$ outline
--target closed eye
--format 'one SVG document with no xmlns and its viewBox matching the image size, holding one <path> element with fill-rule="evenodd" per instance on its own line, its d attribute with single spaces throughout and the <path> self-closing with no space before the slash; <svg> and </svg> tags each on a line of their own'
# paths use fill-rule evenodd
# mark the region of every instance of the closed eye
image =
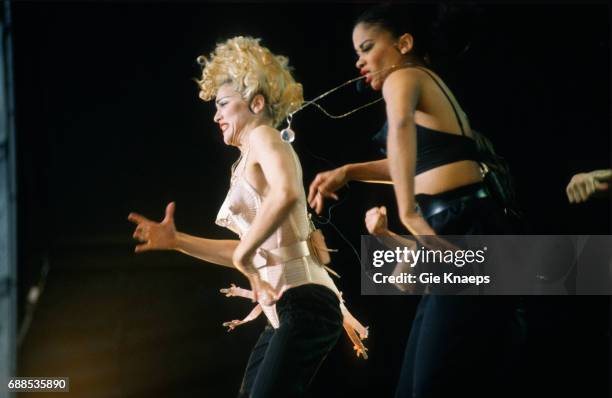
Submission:
<svg viewBox="0 0 612 398">
<path fill-rule="evenodd" d="M 367 40 L 360 45 L 357 51 L 358 55 L 361 51 L 361 53 L 365 53 L 371 50 L 374 44 L 372 41 L 368 40 Z"/>
</svg>

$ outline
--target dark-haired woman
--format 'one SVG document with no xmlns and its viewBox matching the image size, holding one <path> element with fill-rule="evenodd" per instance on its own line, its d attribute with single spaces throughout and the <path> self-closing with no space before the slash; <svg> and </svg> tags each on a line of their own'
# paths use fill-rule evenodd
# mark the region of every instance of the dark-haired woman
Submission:
<svg viewBox="0 0 612 398">
<path fill-rule="evenodd" d="M 322 209 L 324 198 L 337 198 L 335 191 L 351 180 L 393 182 L 401 223 L 413 236 L 464 234 L 501 234 L 509 232 L 503 206 L 491 197 L 491 193 L 484 185 L 480 163 L 484 158 L 495 159 L 493 153 L 483 153 L 484 145 L 477 145 L 476 137 L 461 106 L 439 76 L 429 68 L 427 48 L 432 38 L 423 28 L 425 24 L 422 13 L 411 13 L 410 9 L 376 6 L 360 16 L 353 29 L 353 44 L 358 57 L 356 65 L 368 85 L 375 91 L 381 91 L 386 105 L 387 127 L 386 142 L 387 158 L 377 161 L 346 165 L 317 175 L 309 189 L 309 203 L 318 213 Z M 511 300 L 499 297 L 453 296 L 427 295 L 422 297 L 413 322 L 396 393 L 396 397 L 450 397 L 501 396 L 509 390 L 508 385 L 498 384 L 508 375 L 507 362 L 510 345 L 514 305 Z M 374 209 L 368 213 L 368 223 L 379 227 L 367 229 L 375 233 L 386 233 L 386 210 Z M 485 138 L 478 137 L 480 144 Z"/>
</svg>

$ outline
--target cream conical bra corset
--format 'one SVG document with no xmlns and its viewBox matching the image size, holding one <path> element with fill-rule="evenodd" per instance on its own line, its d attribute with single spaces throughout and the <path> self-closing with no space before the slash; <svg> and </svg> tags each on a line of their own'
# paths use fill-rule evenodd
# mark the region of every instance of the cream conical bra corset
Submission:
<svg viewBox="0 0 612 398">
<path fill-rule="evenodd" d="M 229 192 L 218 213 L 216 223 L 233 231 L 241 237 L 248 231 L 261 205 L 263 198 L 250 184 L 245 178 L 244 173 L 248 158 L 248 149 L 233 166 Z M 290 212 L 287 218 L 271 236 L 261 245 L 259 254 L 264 255 L 263 251 L 284 247 L 307 239 L 310 233 L 310 223 L 307 215 L 304 189 L 301 187 L 300 200 Z M 297 156 L 291 148 L 298 171 L 298 177 L 301 181 L 302 175 Z M 262 266 L 255 261 L 257 267 Z"/>
<path fill-rule="evenodd" d="M 299 201 L 290 211 L 289 215 L 258 249 L 253 259 L 253 263 L 262 279 L 271 285 L 279 297 L 288 289 L 305 284 L 312 283 L 325 286 L 338 295 L 344 317 L 344 325 L 355 346 L 357 353 L 366 356 L 365 348 L 356 335 L 355 330 L 362 339 L 367 337 L 368 331 L 348 311 L 344 305 L 341 295 L 324 266 L 318 263 L 310 253 L 307 243 L 311 230 L 311 223 L 307 214 L 305 194 L 302 184 Z M 216 224 L 229 229 L 236 233 L 242 238 L 248 231 L 261 206 L 263 198 L 246 179 L 244 174 L 248 158 L 248 148 L 233 166 L 229 191 L 217 215 Z M 269 306 L 259 303 L 246 318 L 225 323 L 230 329 L 254 319 L 263 311 L 274 329 L 279 327 L 279 320 L 275 305 Z M 233 286 L 222 291 L 228 296 L 252 297 L 252 291 Z M 295 167 L 298 171 L 298 179 L 302 182 L 302 170 L 296 154 L 291 147 Z"/>
</svg>

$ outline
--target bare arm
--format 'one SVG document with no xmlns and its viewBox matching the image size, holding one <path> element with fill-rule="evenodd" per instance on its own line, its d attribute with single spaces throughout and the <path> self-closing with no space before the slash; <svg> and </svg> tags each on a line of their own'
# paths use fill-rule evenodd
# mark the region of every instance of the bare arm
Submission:
<svg viewBox="0 0 612 398">
<path fill-rule="evenodd" d="M 389 171 L 389 164 L 387 158 L 378 160 L 360 163 L 352 163 L 344 166 L 347 181 L 358 181 L 370 183 L 380 183 L 391 184 L 391 177 Z"/>
<path fill-rule="evenodd" d="M 408 230 L 414 235 L 435 235 L 434 231 L 416 211 L 416 207 L 414 195 L 414 187 L 416 160 L 416 128 L 414 115 L 420 94 L 420 84 L 414 70 L 408 69 L 402 69 L 389 74 L 383 86 L 383 95 L 385 99 L 388 122 L 388 138 L 387 145 L 390 173 L 393 183 L 401 221 Z"/>
<path fill-rule="evenodd" d="M 196 258 L 215 264 L 232 268 L 236 268 L 232 262 L 233 255 L 236 248 L 240 242 L 239 240 L 220 240 L 201 238 L 183 233 L 177 232 L 176 239 L 176 245 L 175 250 Z"/>
<path fill-rule="evenodd" d="M 152 221 L 137 213 L 130 213 L 128 219 L 137 225 L 133 237 L 143 242 L 135 247 L 135 253 L 152 250 L 175 250 L 211 263 L 234 268 L 232 261 L 233 253 L 239 242 L 236 240 L 217 240 L 201 238 L 186 234 L 177 231 L 175 226 L 174 219 L 175 203 L 172 202 L 167 205 L 164 218 L 160 223 Z"/>
<path fill-rule="evenodd" d="M 391 183 L 387 159 L 360 163 L 352 163 L 327 171 L 318 173 L 310 185 L 308 195 L 308 202 L 311 207 L 315 209 L 316 213 L 320 214 L 323 208 L 324 198 L 331 198 L 337 200 L 338 196 L 335 192 L 345 185 L 348 181 L 360 181 L 370 183 Z"/>
<path fill-rule="evenodd" d="M 250 150 L 254 161 L 259 164 L 269 187 L 260 209 L 254 219 L 248 232 L 243 237 L 234 254 L 233 262 L 236 267 L 247 274 L 255 274 L 255 269 L 249 261 L 257 249 L 280 225 L 288 216 L 291 210 L 298 200 L 300 192 L 300 181 L 291 146 L 280 140 L 278 133 L 275 129 L 265 126 L 260 126 L 252 131 L 250 137 Z"/>
<path fill-rule="evenodd" d="M 612 181 L 612 169 L 604 169 L 602 170 L 596 170 L 589 173 L 594 177 L 594 178 L 600 182 L 608 182 Z"/>
</svg>

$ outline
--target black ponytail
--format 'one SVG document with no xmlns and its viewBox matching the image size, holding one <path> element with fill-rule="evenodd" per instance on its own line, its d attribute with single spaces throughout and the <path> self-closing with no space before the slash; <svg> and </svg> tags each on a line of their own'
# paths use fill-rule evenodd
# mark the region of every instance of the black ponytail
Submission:
<svg viewBox="0 0 612 398">
<path fill-rule="evenodd" d="M 405 33 L 410 33 L 414 38 L 414 44 L 411 52 L 422 61 L 428 60 L 432 41 L 432 23 L 436 17 L 437 11 L 436 6 L 432 5 L 417 4 L 409 5 L 393 5 L 389 3 L 384 3 L 369 8 L 360 15 L 356 20 L 354 25 L 363 24 L 380 28 L 390 33 L 394 38 L 398 38 Z"/>
<path fill-rule="evenodd" d="M 405 33 L 410 33 L 414 38 L 413 54 L 421 60 L 423 64 L 436 69 L 450 64 L 467 53 L 476 34 L 481 22 L 485 19 L 481 8 L 471 4 L 453 5 L 443 3 L 438 5 L 424 4 L 398 4 L 384 3 L 369 8 L 356 19 L 354 26 L 361 23 L 381 28 L 391 33 L 393 37 L 398 38 Z"/>
</svg>

